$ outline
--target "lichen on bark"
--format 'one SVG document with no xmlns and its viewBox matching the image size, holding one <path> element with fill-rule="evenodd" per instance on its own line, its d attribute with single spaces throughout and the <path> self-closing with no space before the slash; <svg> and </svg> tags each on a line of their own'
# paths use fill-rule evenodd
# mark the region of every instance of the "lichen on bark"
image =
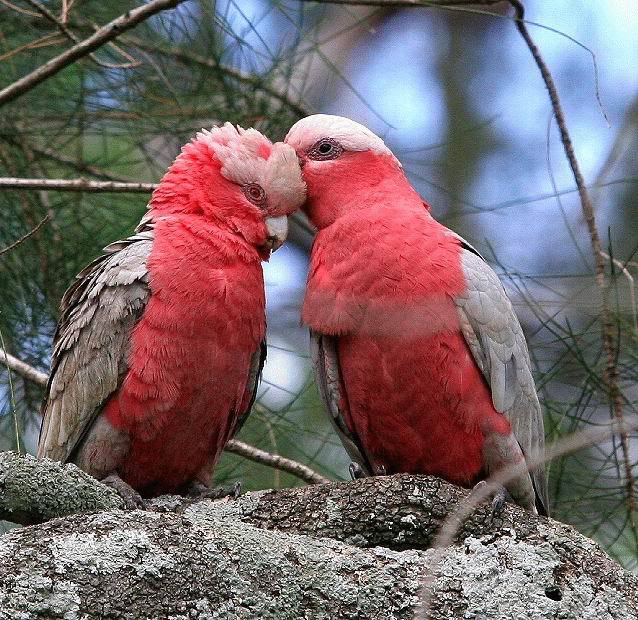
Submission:
<svg viewBox="0 0 638 620">
<path fill-rule="evenodd" d="M 198 501 L 172 496 L 158 498 L 144 511 L 122 511 L 107 505 L 94 514 L 75 514 L 0 535 L 0 620 L 48 618 L 84 619 L 170 618 L 174 620 L 197 618 L 277 618 L 412 619 L 422 597 L 421 582 L 433 560 L 432 540 L 439 526 L 468 492 L 431 477 L 403 475 L 246 494 L 236 500 Z M 638 579 L 620 567 L 593 542 L 566 525 L 507 506 L 499 520 L 489 520 L 489 506 L 480 507 L 462 527 L 456 541 L 428 577 L 429 618 L 494 618 L 638 620 Z M 76 480 L 86 486 L 81 504 L 101 495 L 100 484 L 73 469 L 23 458 L 1 461 L 23 471 L 9 473 L 11 497 L 15 499 L 16 483 L 29 471 L 35 476 L 30 485 L 50 482 L 51 489 L 38 491 L 33 501 L 47 500 L 47 512 L 28 506 L 29 498 L 22 498 L 22 513 L 33 516 L 53 514 L 55 486 L 66 485 L 69 497 Z M 72 502 L 58 502 L 57 508 L 80 508 Z M 0 505 L 7 500 L 0 485 Z"/>
</svg>

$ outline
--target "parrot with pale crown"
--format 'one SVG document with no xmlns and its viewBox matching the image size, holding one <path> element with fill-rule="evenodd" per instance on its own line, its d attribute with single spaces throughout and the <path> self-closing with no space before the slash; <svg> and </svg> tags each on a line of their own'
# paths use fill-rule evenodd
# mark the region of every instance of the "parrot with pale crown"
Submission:
<svg viewBox="0 0 638 620">
<path fill-rule="evenodd" d="M 107 482 L 136 504 L 142 497 L 211 489 L 213 469 L 226 442 L 238 431 L 252 407 L 266 353 L 265 293 L 261 263 L 286 240 L 287 218 L 305 200 L 305 186 L 294 149 L 282 143 L 273 144 L 255 129 L 245 129 L 228 124 L 198 133 L 182 150 L 153 193 L 148 211 L 132 236 L 105 247 L 105 253 L 83 270 L 64 296 L 54 340 L 50 376 L 46 390 L 38 456 L 73 463 L 100 480 Z"/>
<path fill-rule="evenodd" d="M 544 427 L 525 337 L 505 291 L 496 274 L 471 245 L 432 217 L 429 207 L 409 183 L 398 160 L 379 137 L 360 124 L 343 117 L 319 114 L 297 121 L 284 140 L 298 153 L 308 195 L 303 209 L 318 231 L 312 250 L 302 320 L 309 328 L 317 383 L 328 413 L 352 461 L 353 476 L 404 473 L 432 474 L 467 488 L 509 465 L 517 474 L 502 492 L 530 511 L 548 515 L 547 479 L 543 466 L 527 467 L 527 463 L 544 455 Z"/>
</svg>

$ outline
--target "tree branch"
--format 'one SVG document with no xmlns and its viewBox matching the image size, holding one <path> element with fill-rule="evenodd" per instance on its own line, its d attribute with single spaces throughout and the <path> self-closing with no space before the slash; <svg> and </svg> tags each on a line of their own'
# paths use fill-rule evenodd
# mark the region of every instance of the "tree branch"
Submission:
<svg viewBox="0 0 638 620">
<path fill-rule="evenodd" d="M 46 386 L 48 379 L 48 375 L 40 371 L 10 354 L 0 348 L 0 365 L 12 370 L 25 379 L 42 387 Z"/>
<path fill-rule="evenodd" d="M 285 620 L 300 618 L 377 618 L 411 620 L 418 605 L 419 574 L 430 566 L 432 536 L 446 516 L 468 493 L 431 476 L 373 477 L 352 482 L 244 494 L 234 501 L 190 501 L 172 495 L 152 501 L 153 511 L 112 511 L 89 515 L 76 515 L 12 531 L 0 538 L 0 607 L 10 616 L 30 620 L 45 616 L 94 618 L 173 617 L 275 618 Z M 441 565 L 431 575 L 432 604 L 428 620 L 456 617 L 522 618 L 579 617 L 632 617 L 638 602 L 638 579 L 610 559 L 597 545 L 569 527 L 507 505 L 500 520 L 489 521 L 489 506 L 482 506 L 465 525 L 456 545 L 448 549 Z M 35 467 L 56 465 L 21 456 L 20 463 Z M 40 482 L 53 484 L 50 495 L 54 494 L 58 478 L 52 473 Z M 67 465 L 61 476 L 83 474 Z"/>
<path fill-rule="evenodd" d="M 74 158 L 64 155 L 45 147 L 37 147 L 29 144 L 29 149 L 36 155 L 43 157 L 60 164 L 68 166 L 81 173 L 86 173 L 96 178 L 104 180 L 128 183 L 133 180 L 114 175 L 93 165 L 78 161 Z M 11 145 L 22 148 L 23 146 L 19 141 L 8 136 L 1 137 Z"/>
<path fill-rule="evenodd" d="M 157 183 L 142 183 L 126 181 L 96 181 L 84 179 L 34 179 L 11 177 L 0 178 L 0 189 L 31 190 L 46 190 L 80 192 L 90 192 L 99 193 L 103 192 L 122 193 L 150 193 L 157 187 Z M 315 233 L 314 229 L 300 212 L 292 214 L 291 219 L 304 236 L 302 240 L 308 245 Z M 87 171 L 95 175 L 106 176 L 106 174 L 95 169 L 87 166 Z M 74 162 L 60 160 L 74 166 Z M 51 156 L 45 152 L 45 156 Z"/>
<path fill-rule="evenodd" d="M 548 91 L 554 116 L 556 120 L 564 150 L 577 186 L 582 210 L 588 229 L 595 262 L 595 279 L 601 295 L 601 316 L 603 347 L 606 358 L 606 366 L 603 378 L 607 388 L 614 416 L 621 425 L 620 439 L 623 459 L 627 505 L 634 540 L 638 543 L 637 507 L 635 493 L 635 479 L 633 473 L 628 434 L 624 427 L 622 394 L 619 383 L 619 373 L 614 342 L 614 322 L 610 306 L 605 271 L 605 254 L 603 250 L 596 222 L 594 208 L 577 160 L 569 133 L 556 86 L 550 71 L 527 29 L 524 19 L 525 9 L 521 0 L 508 0 L 516 12 L 516 26 L 532 55 Z"/>
<path fill-rule="evenodd" d="M 92 35 L 41 66 L 37 69 L 0 91 L 0 105 L 13 101 L 53 75 L 79 59 L 87 55 L 152 16 L 164 10 L 172 9 L 186 0 L 153 0 L 128 12 L 113 20 L 98 30 Z"/>
<path fill-rule="evenodd" d="M 158 185 L 154 183 L 120 182 L 118 181 L 94 181 L 81 178 L 77 179 L 48 179 L 26 178 L 6 178 L 0 178 L 0 189 L 16 189 L 47 190 L 81 192 L 102 192 L 125 193 L 151 193 Z"/>
<path fill-rule="evenodd" d="M 50 220 L 51 216 L 50 214 L 47 214 L 35 227 L 15 241 L 8 246 L 0 250 L 0 256 L 11 251 L 25 241 L 35 234 Z"/>
<path fill-rule="evenodd" d="M 265 451 L 233 438 L 225 445 L 225 450 L 243 457 L 254 462 L 284 471 L 310 484 L 327 483 L 328 479 L 322 476 L 307 466 L 291 459 Z M 15 372 L 24 378 L 42 387 L 46 387 L 48 379 L 47 375 L 15 357 L 0 349 L 0 364 Z M 0 514 L 0 519 L 4 518 Z"/>
<path fill-rule="evenodd" d="M 235 439 L 231 439 L 226 445 L 224 449 L 225 451 L 236 454 L 245 458 L 264 465 L 287 472 L 310 484 L 320 484 L 330 482 L 329 479 L 322 476 L 310 468 L 296 461 L 260 449 Z"/>
</svg>

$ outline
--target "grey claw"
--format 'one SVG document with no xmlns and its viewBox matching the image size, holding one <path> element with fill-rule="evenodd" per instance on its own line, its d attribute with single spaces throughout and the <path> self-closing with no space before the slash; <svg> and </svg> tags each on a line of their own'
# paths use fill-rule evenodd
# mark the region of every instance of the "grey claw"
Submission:
<svg viewBox="0 0 638 620">
<path fill-rule="evenodd" d="M 363 478 L 364 476 L 363 470 L 359 464 L 355 462 L 351 462 L 349 465 L 349 471 L 352 481 Z"/>
<path fill-rule="evenodd" d="M 131 510 L 140 509 L 145 509 L 146 505 L 139 493 L 117 475 L 118 474 L 113 473 L 101 480 L 102 483 L 114 489 L 124 501 L 126 508 Z"/>
<path fill-rule="evenodd" d="M 492 500 L 491 507 L 491 520 L 501 517 L 503 510 L 508 499 L 509 495 L 505 487 L 501 487 L 494 496 Z"/>
</svg>

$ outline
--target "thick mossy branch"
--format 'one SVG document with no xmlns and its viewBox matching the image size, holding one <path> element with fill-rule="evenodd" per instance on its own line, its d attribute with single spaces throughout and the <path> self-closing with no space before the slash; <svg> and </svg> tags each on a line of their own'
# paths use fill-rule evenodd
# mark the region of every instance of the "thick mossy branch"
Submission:
<svg viewBox="0 0 638 620">
<path fill-rule="evenodd" d="M 14 530 L 0 538 L 0 618 L 176 618 L 271 618 L 281 620 L 304 618 L 365 618 L 412 619 L 419 602 L 420 579 L 432 560 L 433 550 L 426 548 L 438 523 L 466 493 L 430 477 L 395 476 L 277 491 L 249 493 L 236 500 L 194 502 L 170 495 L 153 501 L 154 511 L 113 511 L 90 515 L 75 515 L 28 528 Z M 465 525 L 464 540 L 448 550 L 429 581 L 431 620 L 447 618 L 636 618 L 638 579 L 613 562 L 596 544 L 564 525 L 508 507 L 499 523 L 486 524 L 484 509 Z"/>
<path fill-rule="evenodd" d="M 0 452 L 0 520 L 5 520 L 25 525 L 41 523 L 51 519 L 76 513 L 111 510 L 124 507 L 124 502 L 114 490 L 102 484 L 73 465 L 66 465 L 48 460 L 39 460 L 29 455 L 21 455 L 14 452 Z"/>
</svg>

